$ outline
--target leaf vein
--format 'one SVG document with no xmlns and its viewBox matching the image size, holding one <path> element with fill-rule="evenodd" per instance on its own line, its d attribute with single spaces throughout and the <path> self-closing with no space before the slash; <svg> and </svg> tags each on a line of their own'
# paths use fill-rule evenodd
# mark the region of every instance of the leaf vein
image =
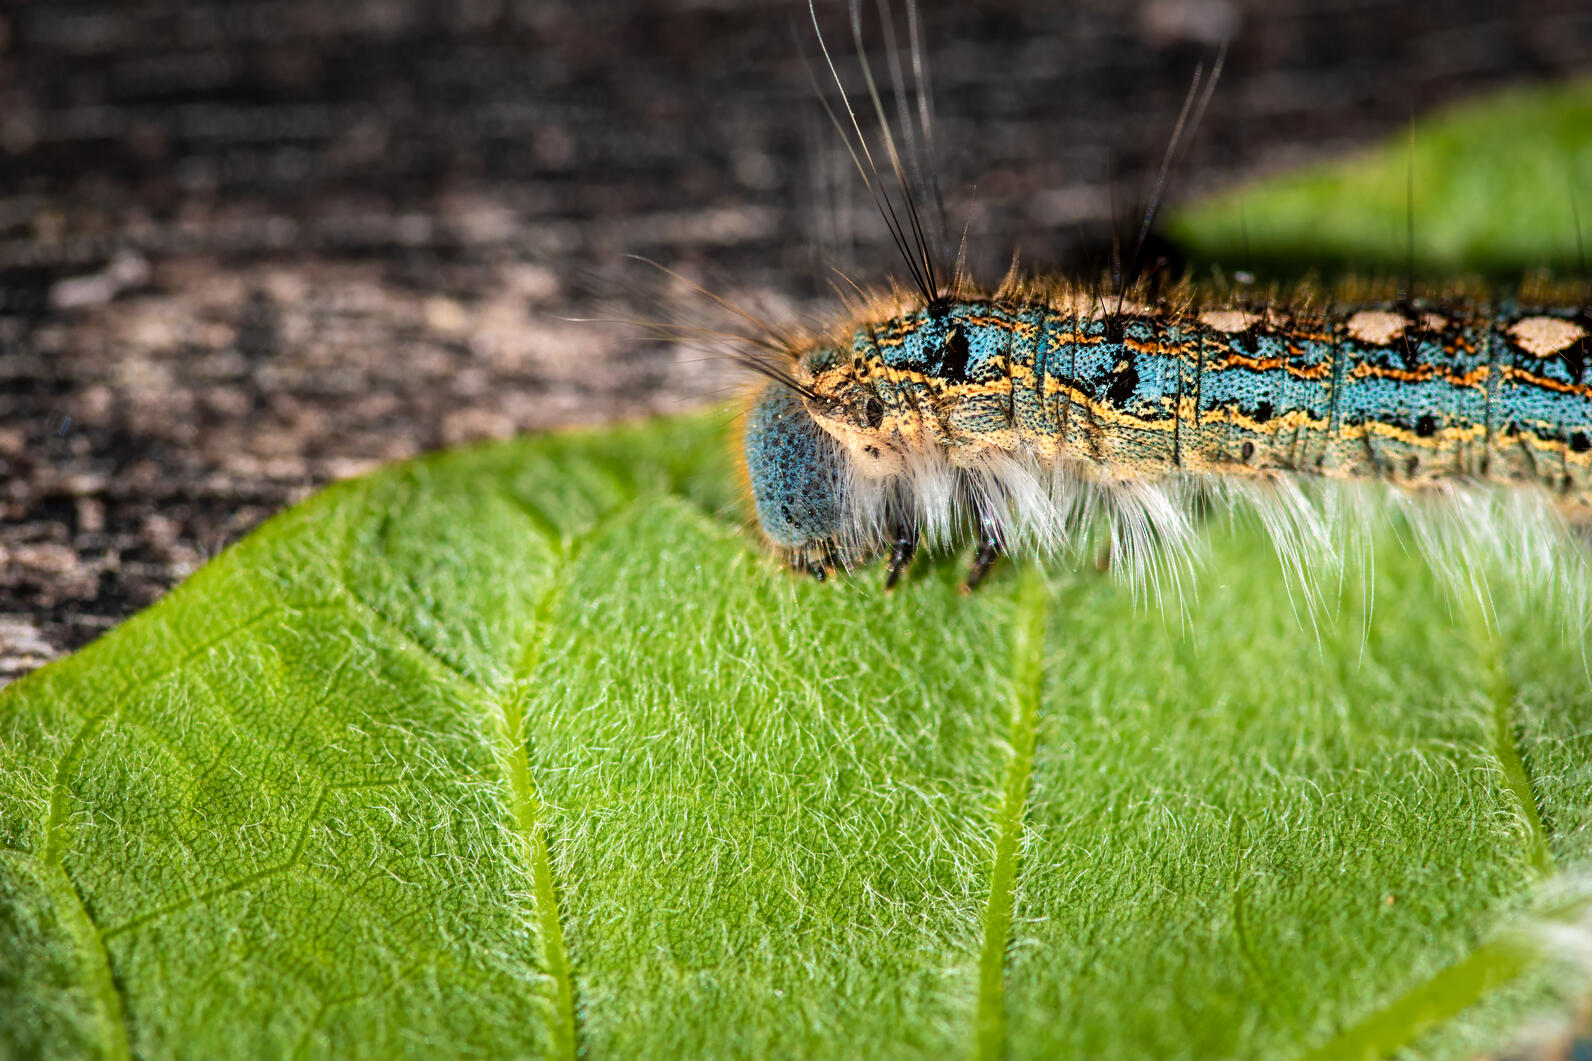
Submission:
<svg viewBox="0 0 1592 1061">
<path fill-rule="evenodd" d="M 377 624 L 384 632 L 411 652 L 422 656 L 457 682 L 467 686 L 479 695 L 490 698 L 492 694 L 480 681 L 427 645 L 386 615 L 384 611 L 360 595 L 346 579 L 342 578 L 339 585 L 347 598 Z"/>
<path fill-rule="evenodd" d="M 1537 955 L 1516 938 L 1506 938 L 1480 945 L 1462 960 L 1443 969 L 1336 1034 L 1333 1038 L 1305 1054 L 1305 1061 L 1369 1061 L 1389 1055 L 1415 1039 L 1423 1031 L 1446 1020 L 1521 974 Z"/>
<path fill-rule="evenodd" d="M 553 1048 L 558 1056 L 572 1061 L 578 1054 L 573 983 L 543 815 L 544 808 L 531 777 L 526 745 L 524 699 L 529 691 L 528 681 L 538 668 L 551 639 L 552 617 L 563 597 L 575 561 L 587 545 L 615 520 L 634 509 L 637 503 L 634 499 L 609 512 L 579 536 L 556 539 L 544 534 L 558 557 L 551 582 L 534 609 L 532 622 L 508 691 L 499 700 L 500 757 L 510 786 L 515 831 L 528 848 L 547 971 L 554 984 Z"/>
<path fill-rule="evenodd" d="M 1516 801 L 1518 814 L 1528 830 L 1527 857 L 1533 870 L 1540 874 L 1552 873 L 1555 861 L 1548 845 L 1548 833 L 1518 740 L 1513 714 L 1516 695 L 1503 670 L 1501 661 L 1495 658 L 1491 663 L 1495 755 L 1499 762 L 1507 785 Z"/>
<path fill-rule="evenodd" d="M 1016 886 L 1017 849 L 1026 813 L 1036 735 L 1038 706 L 1044 675 L 1045 631 L 1048 600 L 1042 576 L 1032 569 L 1025 572 L 1014 619 L 1014 670 L 1008 760 L 996 822 L 996 846 L 983 929 L 978 995 L 976 1056 L 983 1061 L 1004 1058 L 1006 1051 L 1005 971 Z"/>
<path fill-rule="evenodd" d="M 46 872 L 55 879 L 55 889 L 58 893 L 57 900 L 73 928 L 73 935 L 92 977 L 101 1023 L 105 1031 L 104 1043 L 109 1057 L 126 1060 L 132 1056 L 130 1035 L 122 993 L 111 970 L 105 935 L 90 913 L 75 880 L 61 861 L 46 863 Z"/>
<path fill-rule="evenodd" d="M 289 872 L 300 864 L 311 832 L 320 819 L 330 787 L 323 785 L 309 811 L 291 848 L 280 861 L 237 879 L 146 912 L 105 930 L 101 933 L 105 939 L 115 938 L 153 921 L 183 910 L 244 889 L 256 883 Z"/>
<path fill-rule="evenodd" d="M 47 814 L 43 831 L 44 846 L 43 859 L 47 864 L 59 864 L 67 838 L 66 822 L 69 791 L 68 772 L 80 765 L 90 743 L 104 724 L 119 713 L 124 703 L 136 692 L 151 685 L 203 655 L 236 634 L 253 627 L 279 611 L 292 609 L 280 604 L 273 604 L 255 613 L 237 625 L 196 646 L 153 674 L 134 680 L 112 695 L 109 706 L 87 717 L 56 766 L 52 778 Z"/>
</svg>

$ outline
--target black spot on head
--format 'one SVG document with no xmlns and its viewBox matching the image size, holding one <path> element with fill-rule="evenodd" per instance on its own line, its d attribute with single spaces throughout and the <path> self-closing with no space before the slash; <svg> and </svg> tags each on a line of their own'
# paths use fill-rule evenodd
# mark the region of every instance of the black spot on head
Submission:
<svg viewBox="0 0 1592 1061">
<path fill-rule="evenodd" d="M 1246 440 L 1243 444 L 1241 450 L 1241 460 L 1247 463 L 1253 459 L 1256 448 L 1253 442 Z"/>
<path fill-rule="evenodd" d="M 1436 434 L 1437 424 L 1435 417 L 1430 414 L 1421 415 L 1416 421 L 1414 430 L 1419 437 L 1428 438 Z"/>
<path fill-rule="evenodd" d="M 1572 434 L 1569 440 L 1569 449 L 1575 453 L 1583 453 L 1592 450 L 1592 438 L 1587 431 L 1577 431 Z"/>
<path fill-rule="evenodd" d="M 869 397 L 865 403 L 864 412 L 867 425 L 871 429 L 877 430 L 882 424 L 884 409 L 879 399 Z"/>
<path fill-rule="evenodd" d="M 940 375 L 953 382 L 965 382 L 967 378 L 967 369 L 970 352 L 968 342 L 962 328 L 955 328 L 948 337 L 942 354 Z"/>
</svg>

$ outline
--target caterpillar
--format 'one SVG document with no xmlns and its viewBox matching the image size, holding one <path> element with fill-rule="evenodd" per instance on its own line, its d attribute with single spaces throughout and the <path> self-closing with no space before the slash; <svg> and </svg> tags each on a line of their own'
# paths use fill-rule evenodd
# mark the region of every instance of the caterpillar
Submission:
<svg viewBox="0 0 1592 1061">
<path fill-rule="evenodd" d="M 907 175 L 865 58 L 862 65 L 903 204 L 889 198 L 850 102 L 851 153 L 908 265 L 915 286 L 862 296 L 848 320 L 813 335 L 772 342 L 750 363 L 767 378 L 748 402 L 740 449 L 761 532 L 791 565 L 820 579 L 884 555 L 886 588 L 894 587 L 922 546 L 951 546 L 969 528 L 977 541 L 965 588 L 976 588 L 1000 554 L 1063 550 L 1093 517 L 1107 517 L 1116 553 L 1137 573 L 1162 553 L 1186 548 L 1199 499 L 1217 495 L 1254 501 L 1280 549 L 1296 552 L 1320 535 L 1321 506 L 1306 495 L 1318 487 L 1373 485 L 1398 497 L 1503 495 L 1509 507 L 1578 526 L 1592 521 L 1592 305 L 1534 304 L 1529 298 L 1379 299 L 1346 304 L 1308 287 L 1257 304 L 1184 281 L 1117 286 L 1023 276 L 1015 266 L 997 290 L 979 292 L 957 268 L 943 283 L 912 192 L 922 175 Z M 916 11 L 908 6 L 917 69 Z M 824 59 L 840 84 L 820 31 Z M 862 51 L 856 3 L 851 20 Z M 919 140 L 931 143 L 926 116 Z"/>
</svg>

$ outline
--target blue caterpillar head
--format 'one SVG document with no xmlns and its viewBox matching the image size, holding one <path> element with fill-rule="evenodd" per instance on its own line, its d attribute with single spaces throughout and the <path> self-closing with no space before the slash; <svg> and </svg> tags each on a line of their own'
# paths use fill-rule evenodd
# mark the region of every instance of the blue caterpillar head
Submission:
<svg viewBox="0 0 1592 1061">
<path fill-rule="evenodd" d="M 790 552 L 793 559 L 812 558 L 827 551 L 844 530 L 843 455 L 840 444 L 817 424 L 798 394 L 780 382 L 767 386 L 749 407 L 743 443 L 747 470 L 759 520 L 766 535 L 777 546 Z"/>
</svg>

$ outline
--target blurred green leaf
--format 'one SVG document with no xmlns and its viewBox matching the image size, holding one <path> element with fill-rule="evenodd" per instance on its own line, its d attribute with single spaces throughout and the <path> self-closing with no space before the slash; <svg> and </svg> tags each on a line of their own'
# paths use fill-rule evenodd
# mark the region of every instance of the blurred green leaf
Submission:
<svg viewBox="0 0 1592 1061">
<path fill-rule="evenodd" d="M 1171 217 L 1167 233 L 1194 257 L 1236 268 L 1403 270 L 1410 259 L 1423 273 L 1474 271 L 1504 276 L 1542 267 L 1571 271 L 1584 269 L 1586 243 L 1592 242 L 1592 80 L 1515 90 L 1483 98 L 1416 122 L 1409 131 L 1359 155 L 1269 177 L 1189 206 Z"/>
</svg>

